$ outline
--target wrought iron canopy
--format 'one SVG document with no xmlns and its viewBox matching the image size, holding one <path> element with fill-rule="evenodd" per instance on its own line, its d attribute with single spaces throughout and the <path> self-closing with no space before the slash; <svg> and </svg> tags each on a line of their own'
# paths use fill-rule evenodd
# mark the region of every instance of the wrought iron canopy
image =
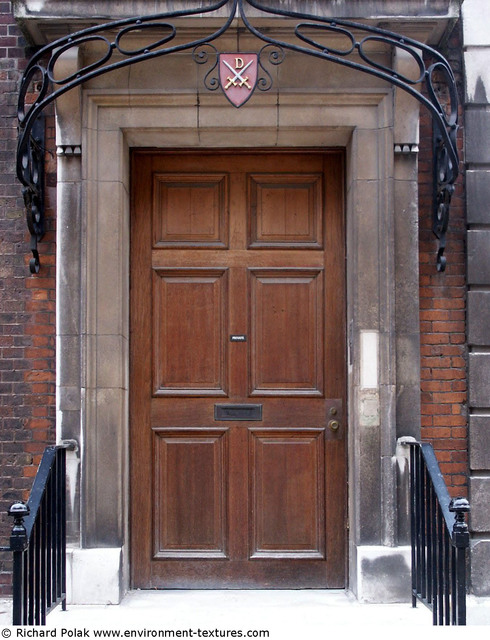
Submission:
<svg viewBox="0 0 490 640">
<path fill-rule="evenodd" d="M 33 257 L 30 262 L 31 273 L 37 273 L 40 267 L 38 245 L 44 234 L 44 209 L 43 148 L 36 128 L 45 108 L 65 92 L 93 78 L 131 64 L 184 50 L 193 50 L 197 62 L 204 60 L 203 47 L 217 39 L 229 29 L 236 17 L 240 17 L 245 28 L 272 48 L 269 52 L 269 61 L 277 64 L 286 49 L 342 65 L 377 77 L 407 92 L 428 109 L 432 116 L 434 134 L 433 157 L 434 177 L 432 223 L 434 232 L 439 241 L 437 268 L 443 272 L 446 262 L 444 253 L 450 203 L 458 173 L 459 161 L 456 140 L 458 121 L 458 101 L 454 75 L 447 60 L 436 50 L 415 40 L 396 33 L 361 23 L 286 10 L 278 0 L 217 0 L 204 3 L 196 1 L 196 8 L 116 20 L 81 30 L 59 39 L 41 48 L 28 63 L 20 87 L 18 106 L 18 121 L 17 176 L 22 184 Z M 104 48 L 99 59 L 79 69 L 76 73 L 63 78 L 56 77 L 55 64 L 63 53 L 87 43 L 96 44 Z M 382 43 L 412 56 L 419 70 L 418 77 L 409 78 L 382 64 L 369 54 L 369 46 L 373 43 Z M 224 16 L 222 25 L 201 38 L 181 43 L 176 42 L 181 17 L 218 14 Z M 291 30 L 287 38 L 279 39 L 249 15 L 252 8 L 266 15 L 287 18 L 280 28 Z M 323 39 L 330 35 L 340 36 L 345 45 L 339 48 L 330 48 Z M 149 43 L 137 49 L 131 44 L 131 35 L 142 34 L 148 37 Z M 448 96 L 447 103 L 439 98 L 436 85 L 446 85 Z M 34 102 L 26 102 L 34 84 L 36 94 Z M 267 88 L 268 81 L 265 77 L 262 88 Z M 421 84 L 425 86 L 425 94 L 418 88 Z M 206 86 L 213 90 L 212 80 Z"/>
</svg>

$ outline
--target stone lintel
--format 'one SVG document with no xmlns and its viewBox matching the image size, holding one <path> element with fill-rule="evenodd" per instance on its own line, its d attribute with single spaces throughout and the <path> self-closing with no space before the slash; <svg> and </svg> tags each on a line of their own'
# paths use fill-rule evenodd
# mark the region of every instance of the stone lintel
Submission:
<svg viewBox="0 0 490 640">
<path fill-rule="evenodd" d="M 342 18 L 355 21 L 359 20 L 389 30 L 394 31 L 434 46 L 444 38 L 454 21 L 458 19 L 460 0 L 413 0 L 409 3 L 401 0 L 366 0 L 362 2 L 358 0 L 338 0 L 332 3 L 326 3 L 319 0 L 291 0 L 287 5 L 287 10 L 332 18 Z M 110 0 L 99 0 L 94 10 L 94 2 L 87 0 L 74 0 L 68 3 L 64 0 L 19 0 L 15 3 L 14 15 L 25 35 L 33 44 L 43 44 L 82 29 L 112 20 L 169 11 L 168 3 L 163 0 L 152 2 L 145 0 L 123 0 L 117 3 L 117 16 L 114 11 L 114 3 Z M 261 22 L 273 25 L 284 25 L 284 17 L 270 17 L 249 7 L 247 15 L 253 18 L 260 16 Z M 188 0 L 171 3 L 171 10 L 178 11 L 196 8 L 196 3 Z M 229 12 L 229 6 L 225 7 L 206 20 L 219 23 Z M 195 27 L 196 21 L 201 19 L 200 14 L 190 18 L 189 26 Z M 282 2 L 277 5 L 283 9 Z M 181 22 L 189 20 L 185 17 Z"/>
</svg>

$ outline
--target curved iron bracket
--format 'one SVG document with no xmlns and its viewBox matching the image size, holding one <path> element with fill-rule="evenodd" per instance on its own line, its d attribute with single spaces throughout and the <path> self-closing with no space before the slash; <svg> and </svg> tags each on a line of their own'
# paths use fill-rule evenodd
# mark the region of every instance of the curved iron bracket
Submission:
<svg viewBox="0 0 490 640">
<path fill-rule="evenodd" d="M 205 62 L 204 47 L 225 33 L 238 13 L 248 31 L 269 45 L 275 47 L 274 51 L 290 50 L 330 61 L 377 77 L 407 92 L 428 109 L 432 116 L 434 131 L 434 202 L 432 218 L 434 232 L 439 241 L 437 269 L 444 272 L 446 261 L 444 253 L 450 203 L 458 173 L 459 160 L 456 142 L 458 123 L 458 101 L 454 75 L 446 59 L 434 49 L 410 38 L 382 29 L 355 22 L 284 10 L 271 1 L 269 5 L 255 0 L 218 0 L 204 7 L 117 20 L 85 29 L 59 39 L 39 50 L 29 62 L 21 83 L 18 106 L 17 176 L 23 186 L 33 257 L 29 265 L 32 273 L 39 272 L 39 256 L 37 245 L 44 232 L 43 153 L 34 127 L 47 105 L 69 90 L 91 79 L 122 67 L 179 51 L 193 50 L 196 62 Z M 223 8 L 228 10 L 222 26 L 202 38 L 180 44 L 172 44 L 179 31 L 174 20 L 187 16 L 212 14 Z M 419 70 L 417 77 L 410 78 L 400 74 L 369 56 L 368 45 L 374 42 L 383 43 L 412 56 Z M 99 58 L 65 78 L 56 78 L 55 65 L 62 54 L 85 43 L 96 43 L 105 49 Z M 282 41 L 272 37 L 268 29 L 261 31 L 247 14 L 248 7 L 270 15 L 290 19 L 280 27 L 289 27 L 292 21 L 298 21 L 291 29 L 294 38 Z M 131 48 L 128 36 L 146 32 L 151 41 L 141 49 Z M 344 41 L 342 48 L 328 48 L 322 41 L 322 37 L 334 34 Z M 438 84 L 448 87 L 448 104 L 438 97 Z M 212 91 L 217 88 L 216 79 L 210 77 L 211 70 L 205 78 L 205 86 Z M 26 99 L 34 84 L 36 89 L 35 101 L 27 103 Z M 418 88 L 419 83 L 425 85 L 426 95 Z M 263 79 L 264 87 L 270 87 L 269 79 Z M 151 39 L 152 31 L 158 38 Z"/>
</svg>

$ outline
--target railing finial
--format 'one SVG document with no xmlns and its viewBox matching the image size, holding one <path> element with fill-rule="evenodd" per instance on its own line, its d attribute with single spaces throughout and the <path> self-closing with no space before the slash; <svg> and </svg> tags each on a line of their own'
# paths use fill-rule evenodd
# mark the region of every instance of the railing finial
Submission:
<svg viewBox="0 0 490 640">
<path fill-rule="evenodd" d="M 8 515 L 14 518 L 14 522 L 10 539 L 10 547 L 12 551 L 24 551 L 27 546 L 27 535 L 24 523 L 24 518 L 29 515 L 30 511 L 29 507 L 24 502 L 17 502 L 12 504 L 8 511 Z"/>
<path fill-rule="evenodd" d="M 453 533 L 456 546 L 467 547 L 469 542 L 469 535 L 468 526 L 465 519 L 465 514 L 470 512 L 470 505 L 467 499 L 463 497 L 452 498 L 449 504 L 449 511 L 455 514 L 455 522 L 453 528 Z"/>
</svg>

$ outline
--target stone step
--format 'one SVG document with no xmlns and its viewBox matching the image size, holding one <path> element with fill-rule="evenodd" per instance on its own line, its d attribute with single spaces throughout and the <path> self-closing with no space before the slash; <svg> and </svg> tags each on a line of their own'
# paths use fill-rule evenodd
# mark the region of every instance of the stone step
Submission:
<svg viewBox="0 0 490 640">
<path fill-rule="evenodd" d="M 89 629 L 117 629 L 133 631 L 128 637 L 143 638 L 161 637 L 220 638 L 246 637 L 247 632 L 267 631 L 270 640 L 325 640 L 327 629 L 337 627 L 373 631 L 377 629 L 398 629 L 405 638 L 404 631 L 418 627 L 423 628 L 424 638 L 432 630 L 432 613 L 420 603 L 414 610 L 409 603 L 389 604 L 360 604 L 350 592 L 341 590 L 266 590 L 192 591 L 184 590 L 150 591 L 135 590 L 128 593 L 119 605 L 68 605 L 66 613 L 59 607 L 48 615 L 46 627 L 50 629 L 80 630 Z M 490 599 L 477 599 L 470 596 L 468 600 L 468 624 L 490 625 Z M 4 599 L 0 601 L 0 625 L 9 625 L 11 621 L 11 601 Z M 487 637 L 488 627 L 480 627 L 483 635 L 475 634 L 476 627 L 472 626 L 472 638 Z M 172 633 L 155 635 L 156 630 L 165 630 Z M 64 637 L 84 637 L 65 633 Z M 251 635 L 250 637 L 264 637 L 268 636 Z M 56 637 L 62 638 L 60 631 Z"/>
</svg>

